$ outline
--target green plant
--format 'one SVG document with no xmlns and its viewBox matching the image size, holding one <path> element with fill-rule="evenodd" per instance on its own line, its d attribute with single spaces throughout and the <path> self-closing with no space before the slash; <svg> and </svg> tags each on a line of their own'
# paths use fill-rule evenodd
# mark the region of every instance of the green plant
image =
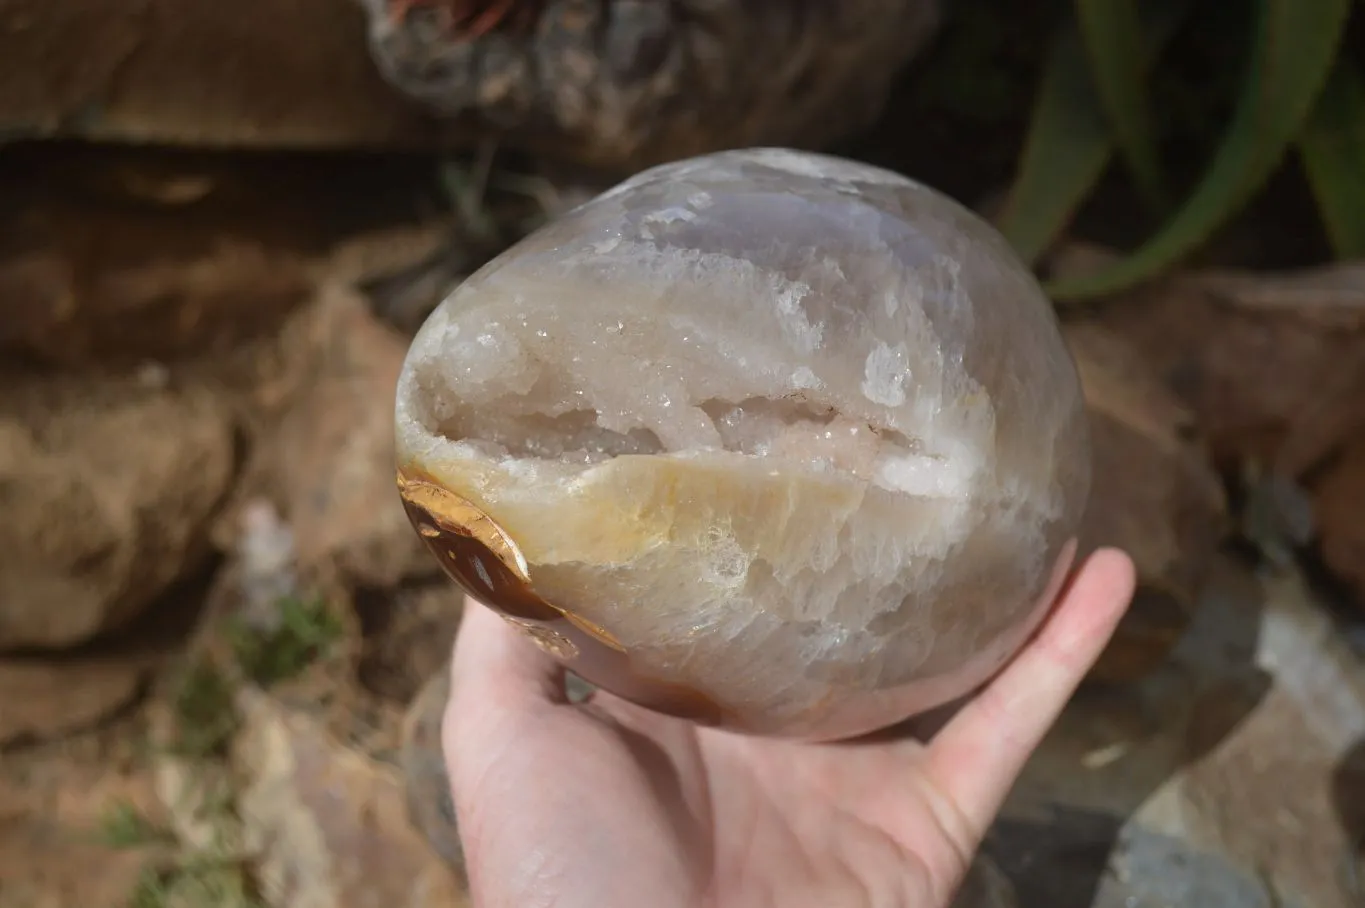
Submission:
<svg viewBox="0 0 1365 908">
<path fill-rule="evenodd" d="M 116 800 L 108 805 L 100 818 L 98 831 L 100 840 L 110 848 L 129 849 L 160 845 L 174 844 L 176 839 L 172 831 L 151 821 L 132 804 L 124 800 Z"/>
<path fill-rule="evenodd" d="M 278 625 L 267 631 L 238 622 L 231 623 L 228 630 L 235 660 L 249 679 L 265 688 L 295 676 L 322 654 L 342 633 L 341 623 L 321 598 L 286 597 L 277 603 Z"/>
<path fill-rule="evenodd" d="M 144 866 L 125 902 L 126 908 L 201 908 L 257 908 L 261 906 L 245 855 L 218 842 L 202 849 L 182 851 L 174 832 L 150 820 L 127 801 L 117 800 L 110 804 L 100 819 L 99 838 L 108 847 L 120 849 L 159 847 L 164 849 Z M 204 817 L 216 828 L 233 821 L 230 804 L 209 802 L 205 807 L 212 815 Z"/>
<path fill-rule="evenodd" d="M 209 659 L 201 656 L 191 662 L 180 677 L 173 695 L 172 705 L 176 721 L 175 737 L 168 749 L 177 756 L 198 759 L 220 756 L 224 752 L 239 723 L 231 683 Z"/>
<path fill-rule="evenodd" d="M 263 908 L 264 902 L 259 898 L 245 865 L 238 859 L 196 856 L 167 867 L 148 866 L 144 868 L 126 902 L 127 908 Z"/>
<path fill-rule="evenodd" d="M 1251 28 L 1247 58 L 1228 122 L 1192 189 L 1176 194 L 1163 151 L 1163 121 L 1153 102 L 1154 73 L 1195 12 L 1231 8 L 1227 0 L 1074 0 L 1044 66 L 1026 142 L 999 226 L 1024 258 L 1033 263 L 1059 236 L 1114 162 L 1121 163 L 1141 197 L 1163 223 L 1133 252 L 1098 273 L 1049 286 L 1055 300 L 1078 300 L 1118 291 L 1157 275 L 1192 254 L 1256 195 L 1289 153 L 1300 155 L 1334 252 L 1343 257 L 1365 255 L 1365 82 L 1356 63 L 1341 51 L 1352 0 L 1245 0 Z"/>
</svg>

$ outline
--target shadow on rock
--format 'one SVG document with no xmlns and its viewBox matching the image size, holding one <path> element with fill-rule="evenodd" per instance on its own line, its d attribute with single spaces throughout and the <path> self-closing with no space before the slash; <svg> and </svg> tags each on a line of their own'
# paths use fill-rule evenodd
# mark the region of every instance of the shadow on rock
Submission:
<svg viewBox="0 0 1365 908">
<path fill-rule="evenodd" d="M 1344 885 L 1357 900 L 1365 905 L 1365 739 L 1359 739 L 1344 754 L 1333 775 L 1331 797 L 1339 821 L 1350 845 L 1349 851 L 1343 858 Z"/>
<path fill-rule="evenodd" d="M 1160 904 L 1180 908 L 1250 907 L 1262 904 L 1256 879 L 1213 855 L 1200 855 L 1178 839 L 1148 830 L 1133 815 L 1183 769 L 1213 751 L 1255 708 L 1270 688 L 1271 678 L 1255 664 L 1264 606 L 1260 585 L 1230 563 L 1220 562 L 1189 630 L 1161 666 L 1141 680 L 1125 685 L 1084 685 L 1029 764 L 983 849 L 1013 881 L 1020 904 L 1067 908 L 1124 908 Z"/>
</svg>

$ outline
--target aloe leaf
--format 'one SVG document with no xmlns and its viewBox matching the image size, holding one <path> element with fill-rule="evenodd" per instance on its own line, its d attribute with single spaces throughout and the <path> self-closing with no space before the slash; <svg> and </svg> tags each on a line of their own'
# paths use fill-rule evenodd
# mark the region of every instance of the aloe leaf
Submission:
<svg viewBox="0 0 1365 908">
<path fill-rule="evenodd" d="M 1115 145 L 1104 109 L 1092 79 L 1078 27 L 1073 21 L 1059 30 L 1041 80 L 1026 141 L 1007 203 L 997 218 L 997 225 L 1024 261 L 1032 265 L 1056 239 L 1097 184 L 1111 160 Z M 1155 60 L 1174 35 L 1187 10 L 1189 0 L 1148 0 L 1143 9 L 1144 30 L 1148 61 Z"/>
<path fill-rule="evenodd" d="M 1075 9 L 1094 87 L 1113 135 L 1138 188 L 1154 208 L 1164 208 L 1168 199 L 1158 148 L 1158 143 L 1146 87 L 1146 76 L 1149 60 L 1144 40 L 1145 31 L 1134 0 L 1075 0 Z"/>
<path fill-rule="evenodd" d="M 1358 66 L 1343 58 L 1328 82 L 1298 143 L 1298 149 L 1333 251 L 1340 258 L 1365 258 L 1365 77 Z"/>
<path fill-rule="evenodd" d="M 1122 261 L 1096 274 L 1051 285 L 1048 289 L 1057 302 L 1073 301 L 1120 291 L 1150 278 L 1172 266 L 1201 245 L 1247 203 L 1270 176 L 1300 132 L 1335 60 L 1352 0 L 1259 0 L 1256 34 L 1250 65 L 1232 122 L 1202 181 L 1184 205 L 1150 241 Z"/>
<path fill-rule="evenodd" d="M 1112 157 L 1113 145 L 1106 120 L 1092 85 L 1078 30 L 1068 26 L 1059 33 L 1046 65 L 1017 174 L 1005 207 L 996 220 L 999 228 L 1025 262 L 1032 264 L 1048 248 L 1095 186 Z"/>
</svg>

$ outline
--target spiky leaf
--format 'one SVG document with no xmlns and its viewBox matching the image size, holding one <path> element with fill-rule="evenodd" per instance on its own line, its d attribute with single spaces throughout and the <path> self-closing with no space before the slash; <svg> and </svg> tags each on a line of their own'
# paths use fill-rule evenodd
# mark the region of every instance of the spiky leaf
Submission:
<svg viewBox="0 0 1365 908">
<path fill-rule="evenodd" d="M 1114 142 L 1106 115 L 1092 79 L 1078 28 L 1074 22 L 1064 25 L 1057 36 L 1045 68 L 1019 167 L 1008 199 L 996 222 L 1022 259 L 1032 265 L 1055 240 L 1100 179 L 1113 156 Z M 1152 0 L 1142 9 L 1148 61 L 1155 60 L 1173 36 L 1190 0 Z"/>
<path fill-rule="evenodd" d="M 1330 241 L 1339 258 L 1365 258 L 1365 78 L 1358 65 L 1342 58 L 1324 90 L 1299 142 L 1299 151 Z"/>
<path fill-rule="evenodd" d="M 1091 82 L 1079 33 L 1075 27 L 1067 24 L 1059 34 L 1047 62 L 1015 181 L 1004 209 L 996 219 L 999 228 L 1023 260 L 1032 265 L 1052 243 L 1099 180 L 1112 157 L 1113 147 L 1107 122 Z"/>
<path fill-rule="evenodd" d="M 1130 256 L 1098 273 L 1048 287 L 1054 299 L 1062 303 L 1123 290 L 1159 274 L 1195 250 L 1244 206 L 1270 176 L 1298 136 L 1336 58 L 1352 0 L 1259 0 L 1255 43 L 1244 87 L 1230 126 L 1201 182 L 1188 200 L 1156 236 Z"/>
<path fill-rule="evenodd" d="M 1075 8 L 1091 76 L 1106 118 L 1118 147 L 1139 189 L 1153 207 L 1164 207 L 1167 196 L 1158 147 L 1158 140 L 1146 88 L 1146 76 L 1149 64 L 1144 25 L 1134 0 L 1075 0 Z"/>
</svg>

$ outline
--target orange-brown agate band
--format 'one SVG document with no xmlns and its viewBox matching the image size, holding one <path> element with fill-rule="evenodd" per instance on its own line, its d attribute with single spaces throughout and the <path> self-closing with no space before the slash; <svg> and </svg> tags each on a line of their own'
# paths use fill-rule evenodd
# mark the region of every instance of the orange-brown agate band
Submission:
<svg viewBox="0 0 1365 908">
<path fill-rule="evenodd" d="M 407 467 L 398 471 L 397 484 L 408 518 L 449 577 L 474 599 L 497 612 L 568 668 L 595 685 L 647 708 L 707 725 L 723 724 L 723 710 L 703 694 L 686 687 L 646 677 L 634 669 L 627 650 L 608 630 L 544 599 L 534 590 L 528 565 L 517 544 L 497 522 L 469 501 L 453 493 L 425 472 Z"/>
</svg>

